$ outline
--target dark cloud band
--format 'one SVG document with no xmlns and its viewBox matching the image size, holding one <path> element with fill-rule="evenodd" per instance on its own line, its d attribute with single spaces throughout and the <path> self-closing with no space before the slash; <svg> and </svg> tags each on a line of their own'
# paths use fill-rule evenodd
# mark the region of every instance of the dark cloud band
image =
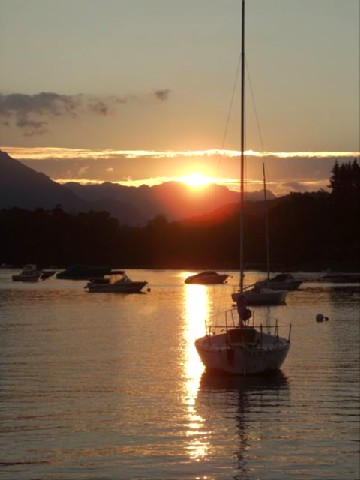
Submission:
<svg viewBox="0 0 360 480">
<path fill-rule="evenodd" d="M 137 98 L 137 96 L 131 95 L 121 98 L 117 96 L 110 96 L 100 97 L 82 94 L 74 95 L 64 95 L 52 92 L 42 92 L 32 95 L 17 93 L 6 95 L 0 94 L 0 116 L 1 124 L 8 127 L 14 126 L 22 130 L 27 136 L 44 134 L 48 129 L 48 125 L 51 119 L 62 117 L 71 118 L 76 118 L 78 115 L 86 113 L 93 115 L 105 117 L 121 105 Z M 157 100 L 163 101 L 167 100 L 170 92 L 167 88 L 155 91 L 155 96 Z"/>
</svg>

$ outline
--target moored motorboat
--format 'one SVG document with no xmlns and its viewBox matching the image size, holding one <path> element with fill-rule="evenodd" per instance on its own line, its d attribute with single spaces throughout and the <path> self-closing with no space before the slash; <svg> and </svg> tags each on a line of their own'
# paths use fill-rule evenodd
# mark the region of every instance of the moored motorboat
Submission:
<svg viewBox="0 0 360 480">
<path fill-rule="evenodd" d="M 197 274 L 193 275 L 190 276 L 185 279 L 185 283 L 188 284 L 201 284 L 205 285 L 210 284 L 224 284 L 229 276 L 228 274 L 220 274 L 214 271 L 204 271 Z"/>
<path fill-rule="evenodd" d="M 36 282 L 40 279 L 41 275 L 41 270 L 39 270 L 35 264 L 28 264 L 24 265 L 23 270 L 18 274 L 16 274 L 12 275 L 12 280 L 15 281 L 32 282 Z"/>
<path fill-rule="evenodd" d="M 90 280 L 85 287 L 89 293 L 140 293 L 141 291 L 148 283 L 147 281 L 135 281 L 131 280 L 123 270 L 119 270 L 113 269 L 110 274 L 104 277 L 91 279 Z"/>
<path fill-rule="evenodd" d="M 256 282 L 255 286 L 260 287 L 265 287 L 271 290 L 281 290 L 292 291 L 298 289 L 303 282 L 303 280 L 294 278 L 292 274 L 288 273 L 284 273 L 275 275 L 275 277 L 267 279 L 262 281 Z"/>
</svg>

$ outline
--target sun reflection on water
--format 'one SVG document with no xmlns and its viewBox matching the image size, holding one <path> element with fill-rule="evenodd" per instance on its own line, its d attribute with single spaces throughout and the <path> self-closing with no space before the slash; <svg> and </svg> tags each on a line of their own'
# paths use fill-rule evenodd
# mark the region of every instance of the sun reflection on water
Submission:
<svg viewBox="0 0 360 480">
<path fill-rule="evenodd" d="M 188 421 L 188 432 L 187 430 L 188 442 L 187 449 L 191 459 L 200 460 L 206 456 L 209 447 L 206 439 L 208 434 L 204 429 L 205 420 L 196 412 L 195 403 L 200 383 L 200 379 L 204 369 L 204 367 L 197 353 L 194 343 L 195 339 L 204 335 L 206 330 L 205 323 L 209 310 L 209 299 L 206 287 L 202 285 L 187 285 L 185 288 L 185 318 L 184 339 L 186 347 L 184 355 L 184 376 L 186 380 L 183 400 L 187 407 Z"/>
</svg>

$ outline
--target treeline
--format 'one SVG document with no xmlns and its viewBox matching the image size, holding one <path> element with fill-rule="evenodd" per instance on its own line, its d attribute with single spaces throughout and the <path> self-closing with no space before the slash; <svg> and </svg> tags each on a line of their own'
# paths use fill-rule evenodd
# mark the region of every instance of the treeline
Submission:
<svg viewBox="0 0 360 480">
<path fill-rule="evenodd" d="M 156 217 L 143 227 L 131 227 L 122 225 L 107 212 L 66 213 L 60 205 L 52 210 L 39 209 L 32 211 L 16 208 L 0 210 L 0 263 L 6 263 L 19 267 L 26 263 L 36 263 L 42 267 L 56 266 L 64 267 L 77 263 L 125 268 L 214 268 L 235 269 L 239 268 L 240 223 L 238 207 L 221 220 L 205 221 L 169 222 L 163 214 Z M 360 271 L 359 247 L 360 231 L 359 225 L 360 211 L 360 167 L 355 159 L 353 163 L 339 165 L 336 161 L 329 184 L 330 192 L 294 193 L 268 202 L 269 235 L 270 241 L 270 261 L 273 269 L 288 269 L 319 270 L 327 268 Z M 264 208 L 249 209 L 244 221 L 245 229 L 244 252 L 246 267 L 263 269 L 266 263 Z"/>
</svg>

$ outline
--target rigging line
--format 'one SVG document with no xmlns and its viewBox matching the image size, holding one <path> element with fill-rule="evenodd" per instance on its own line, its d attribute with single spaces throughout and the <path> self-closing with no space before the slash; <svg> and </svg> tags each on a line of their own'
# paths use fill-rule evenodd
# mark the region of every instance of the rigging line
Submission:
<svg viewBox="0 0 360 480">
<path fill-rule="evenodd" d="M 270 268 L 270 258 L 269 235 L 269 223 L 268 214 L 267 191 L 266 178 L 268 178 L 267 171 L 267 166 L 266 157 L 262 156 L 263 184 L 264 198 L 266 230 L 266 246 L 267 268 L 267 279 L 269 282 Z M 252 101 L 258 132 L 260 142 L 261 150 L 261 154 L 265 153 L 264 152 L 264 146 L 262 137 L 261 132 L 259 118 L 256 106 L 254 93 L 251 80 L 249 67 L 246 59 L 245 62 L 247 73 L 249 85 L 251 93 Z"/>
<path fill-rule="evenodd" d="M 235 80 L 234 82 L 230 100 L 225 126 L 222 143 L 221 146 L 221 151 L 223 151 L 225 147 L 225 144 L 229 126 L 231 115 L 233 108 L 234 101 L 236 89 L 238 82 L 239 75 L 241 62 L 241 56 L 240 54 L 238 61 L 237 67 L 235 75 Z M 219 153 L 215 176 L 216 176 L 217 179 L 219 176 L 220 166 L 222 158 L 223 153 Z"/>
<path fill-rule="evenodd" d="M 235 96 L 236 88 L 238 81 L 239 74 L 241 62 L 241 56 L 239 56 L 239 58 L 236 72 L 235 77 L 235 79 L 231 96 L 230 103 L 228 111 L 223 138 L 222 147 L 222 149 L 224 149 L 229 123 Z"/>
<path fill-rule="evenodd" d="M 249 84 L 252 100 L 257 127 L 261 148 L 261 152 L 264 152 L 264 148 L 263 143 L 260 126 L 258 114 L 256 106 L 254 93 L 251 80 L 249 68 L 248 64 L 246 59 L 245 58 L 245 62 L 247 73 Z"/>
<path fill-rule="evenodd" d="M 229 105 L 223 136 L 221 147 L 221 151 L 223 151 L 225 147 L 225 144 L 229 126 L 230 122 L 231 115 L 233 108 L 234 101 L 236 90 L 238 83 L 240 69 L 241 63 L 241 54 L 239 57 L 235 75 L 235 79 L 234 81 L 231 95 Z M 222 153 L 219 153 L 216 171 L 216 176 L 218 179 L 219 175 L 220 166 L 222 158 Z M 220 306 L 221 302 L 218 302 L 217 316 L 220 312 Z M 221 290 L 220 300 L 222 300 L 224 294 Z M 216 205 L 216 192 L 214 198 L 214 202 Z"/>
<path fill-rule="evenodd" d="M 265 169 L 266 176 L 269 182 L 269 180 L 267 167 L 267 163 L 266 161 L 267 157 L 262 155 L 265 152 L 263 140 L 260 126 L 259 117 L 256 105 L 254 91 L 253 89 L 251 80 L 249 67 L 246 59 L 245 58 L 245 62 L 248 80 L 251 94 L 252 102 L 258 133 L 261 149 L 261 151 L 262 163 Z"/>
<path fill-rule="evenodd" d="M 221 146 L 221 150 L 224 150 L 225 146 L 226 139 L 228 131 L 229 124 L 234 102 L 235 95 L 236 89 L 238 82 L 240 68 L 241 62 L 241 56 L 239 56 L 239 58 L 235 75 L 235 80 L 234 82 L 230 100 L 225 126 L 222 142 Z M 222 154 L 220 154 L 218 160 L 216 172 L 216 177 L 218 177 L 219 173 Z"/>
</svg>

